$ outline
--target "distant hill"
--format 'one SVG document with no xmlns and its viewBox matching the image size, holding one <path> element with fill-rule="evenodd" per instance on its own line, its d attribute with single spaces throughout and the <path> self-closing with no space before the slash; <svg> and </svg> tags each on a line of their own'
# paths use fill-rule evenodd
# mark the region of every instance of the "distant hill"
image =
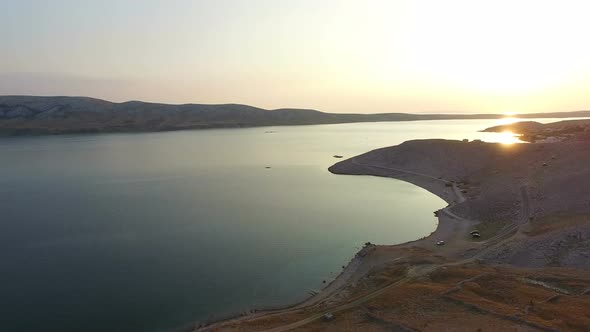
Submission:
<svg viewBox="0 0 590 332">
<path fill-rule="evenodd" d="M 522 121 L 509 124 L 490 127 L 481 131 L 484 132 L 500 132 L 509 131 L 520 134 L 532 131 L 540 130 L 544 125 L 538 122 L 532 121 Z"/>
<path fill-rule="evenodd" d="M 511 124 L 487 128 L 482 132 L 498 132 L 509 131 L 513 133 L 521 135 L 519 139 L 530 142 L 551 142 L 567 140 L 579 140 L 590 141 L 590 119 L 580 119 L 578 120 L 567 120 L 544 124 L 533 121 L 516 122 Z"/>
<path fill-rule="evenodd" d="M 117 103 L 86 97 L 0 96 L 0 135 L 23 135 L 77 133 L 163 131 L 189 129 L 222 128 L 265 126 L 326 124 L 366 122 L 433 120 L 458 119 L 491 119 L 505 117 L 500 114 L 418 114 L 396 113 L 368 114 L 336 114 L 304 109 L 285 109 L 267 110 L 246 105 L 232 104 L 207 105 L 203 104 L 190 104 L 176 105 L 152 103 L 136 101 Z M 559 118 L 572 117 L 590 117 L 590 111 L 526 114 L 519 116 L 524 118 L 549 117 Z"/>
</svg>

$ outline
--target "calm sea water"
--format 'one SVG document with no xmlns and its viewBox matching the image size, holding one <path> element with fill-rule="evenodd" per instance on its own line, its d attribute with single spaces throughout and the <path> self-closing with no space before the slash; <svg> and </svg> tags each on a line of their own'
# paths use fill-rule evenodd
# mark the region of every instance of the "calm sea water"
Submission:
<svg viewBox="0 0 590 332">
<path fill-rule="evenodd" d="M 337 161 L 331 156 L 338 154 L 348 157 L 415 138 L 481 138 L 492 141 L 500 139 L 498 135 L 477 133 L 479 129 L 496 124 L 493 120 L 353 124 L 128 134 L 78 135 L 0 139 L 0 317 L 0 331 L 164 331 L 188 323 L 247 310 L 256 307 L 286 304 L 304 299 L 309 291 L 321 288 L 322 281 L 334 278 L 364 242 L 394 244 L 416 239 L 432 232 L 437 222 L 432 212 L 446 205 L 442 200 L 424 190 L 397 180 L 369 177 L 332 175 L 326 169 Z"/>
</svg>

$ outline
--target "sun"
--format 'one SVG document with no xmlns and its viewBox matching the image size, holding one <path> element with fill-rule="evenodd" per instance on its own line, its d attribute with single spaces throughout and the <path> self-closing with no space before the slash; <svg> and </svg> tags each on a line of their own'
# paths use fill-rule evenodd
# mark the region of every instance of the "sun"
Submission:
<svg viewBox="0 0 590 332">
<path fill-rule="evenodd" d="M 575 8 L 530 0 L 516 1 L 481 2 L 465 0 L 456 0 L 447 2 L 433 2 L 428 4 L 428 11 L 418 5 L 409 5 L 402 36 L 395 37 L 401 27 L 393 23 L 379 35 L 380 47 L 375 63 L 386 73 L 400 75 L 411 72 L 412 80 L 476 94 L 506 97 L 521 96 L 555 88 L 584 77 L 590 70 L 590 44 L 582 42 L 580 31 L 586 31 L 587 27 L 580 22 L 586 22 L 585 15 L 590 9 L 590 3 L 579 2 Z M 388 65 L 397 67 L 397 73 L 387 69 Z"/>
</svg>

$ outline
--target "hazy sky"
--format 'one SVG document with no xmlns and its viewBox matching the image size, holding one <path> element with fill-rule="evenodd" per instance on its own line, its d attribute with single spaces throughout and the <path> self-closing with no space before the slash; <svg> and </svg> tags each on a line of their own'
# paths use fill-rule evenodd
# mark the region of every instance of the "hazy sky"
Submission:
<svg viewBox="0 0 590 332">
<path fill-rule="evenodd" d="M 546 1 L 538 0 L 484 1 L 304 0 L 103 0 L 99 1 L 79 0 L 0 0 L 0 94 L 85 95 L 117 101 L 140 100 L 176 103 L 244 103 L 266 108 L 303 107 L 335 112 L 522 112 L 590 109 L 590 1 Z"/>
</svg>

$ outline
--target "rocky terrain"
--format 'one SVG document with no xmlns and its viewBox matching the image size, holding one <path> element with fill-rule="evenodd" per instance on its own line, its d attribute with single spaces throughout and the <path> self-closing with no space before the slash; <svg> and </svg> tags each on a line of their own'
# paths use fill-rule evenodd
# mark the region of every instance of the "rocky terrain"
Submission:
<svg viewBox="0 0 590 332">
<path fill-rule="evenodd" d="M 576 140 L 584 139 L 587 140 L 590 138 L 590 120 L 567 120 L 551 123 L 543 124 L 533 121 L 525 121 L 504 125 L 487 128 L 482 132 L 502 132 L 507 131 L 521 135 L 520 139 L 529 142 L 552 143 L 565 140 L 577 139 Z"/>
<path fill-rule="evenodd" d="M 387 169 L 374 170 L 369 167 L 378 166 L 410 170 L 451 180 L 465 193 L 466 201 L 452 205 L 451 211 L 462 217 L 482 223 L 481 227 L 489 227 L 489 224 L 518 225 L 520 230 L 514 235 L 515 241 L 509 241 L 481 256 L 484 261 L 509 264 L 526 267 L 563 266 L 579 268 L 590 268 L 590 217 L 590 170 L 586 166 L 590 161 L 590 141 L 573 139 L 558 143 L 536 144 L 516 144 L 510 145 L 439 140 L 410 141 L 395 147 L 376 150 L 336 165 L 332 168 L 333 172 L 389 176 Z"/>
<path fill-rule="evenodd" d="M 436 212 L 439 222 L 437 230 L 428 237 L 404 244 L 388 246 L 367 245 L 336 281 L 310 300 L 286 309 L 260 312 L 252 311 L 234 319 L 202 326 L 195 324 L 189 331 L 526 331 L 590 331 L 590 199 L 590 142 L 581 131 L 558 143 L 506 144 L 441 140 L 417 140 L 377 150 L 339 162 L 329 169 L 333 174 L 370 175 L 400 179 L 422 187 L 443 198 L 450 205 Z M 547 125 L 558 130 L 584 125 L 585 121 L 575 123 Z"/>
<path fill-rule="evenodd" d="M 414 114 L 396 113 L 374 114 L 335 114 L 303 109 L 287 109 L 267 110 L 245 105 L 233 104 L 211 105 L 195 104 L 173 105 L 134 101 L 117 103 L 85 97 L 0 96 L 0 135 L 20 135 L 110 132 L 164 131 L 169 130 L 242 127 L 285 125 L 331 124 L 340 123 L 390 121 L 434 120 L 449 119 L 478 119 L 501 118 L 501 114 Z M 527 114 L 522 117 L 565 117 L 590 116 L 590 111 L 546 114 Z"/>
</svg>

